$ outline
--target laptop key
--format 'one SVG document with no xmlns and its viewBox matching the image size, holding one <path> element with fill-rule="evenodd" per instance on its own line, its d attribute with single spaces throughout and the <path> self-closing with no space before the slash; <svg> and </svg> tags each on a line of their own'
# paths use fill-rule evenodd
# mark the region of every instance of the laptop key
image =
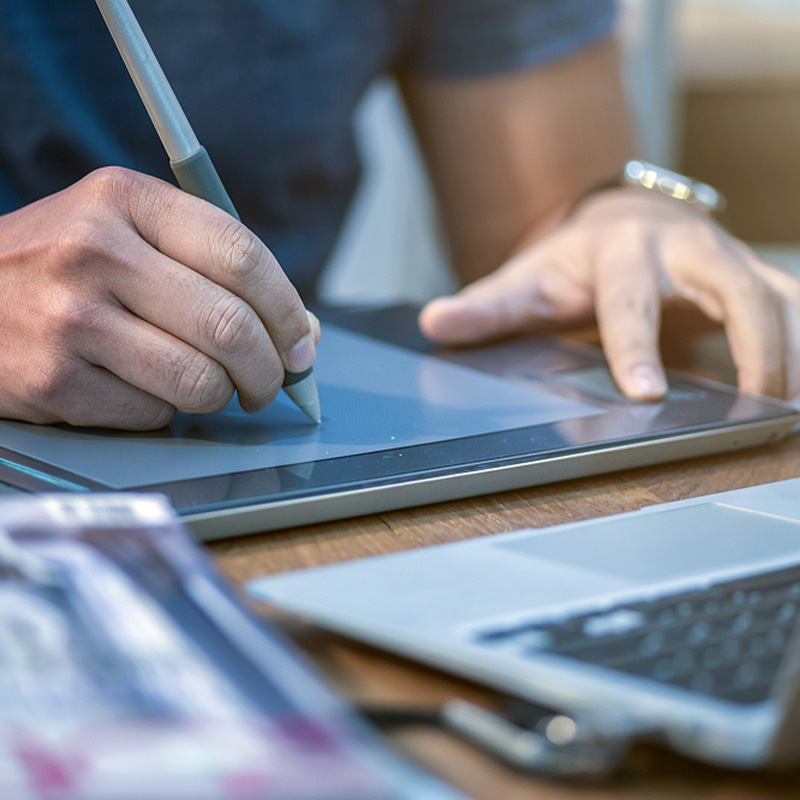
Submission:
<svg viewBox="0 0 800 800">
<path fill-rule="evenodd" d="M 517 640 L 521 657 L 532 657 L 543 651 L 739 703 L 757 703 L 767 698 L 800 611 L 800 566 L 719 583 L 707 588 L 630 603 L 539 625 L 519 626 L 513 632 L 480 634 L 479 641 L 489 643 L 494 637 Z"/>
</svg>

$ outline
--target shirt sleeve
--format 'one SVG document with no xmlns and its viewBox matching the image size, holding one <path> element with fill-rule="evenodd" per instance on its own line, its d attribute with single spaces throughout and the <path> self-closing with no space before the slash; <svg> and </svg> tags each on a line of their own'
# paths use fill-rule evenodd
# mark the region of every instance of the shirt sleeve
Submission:
<svg viewBox="0 0 800 800">
<path fill-rule="evenodd" d="M 615 0 L 421 0 L 419 21 L 413 32 L 402 67 L 410 70 L 443 77 L 467 77 L 533 67 L 557 60 L 612 35 L 616 20 Z"/>
</svg>

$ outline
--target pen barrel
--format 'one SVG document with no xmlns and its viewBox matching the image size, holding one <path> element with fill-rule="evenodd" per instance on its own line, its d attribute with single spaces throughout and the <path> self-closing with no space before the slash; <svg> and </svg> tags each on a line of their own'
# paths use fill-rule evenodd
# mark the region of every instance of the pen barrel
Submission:
<svg viewBox="0 0 800 800">
<path fill-rule="evenodd" d="M 200 146 L 196 136 L 127 0 L 96 0 L 97 5 L 116 44 L 131 77 L 164 146 L 171 159 L 180 159 L 191 156 Z"/>
<path fill-rule="evenodd" d="M 171 168 L 181 188 L 188 193 L 206 200 L 225 211 L 238 220 L 239 216 L 216 170 L 210 157 L 204 147 L 200 146 L 198 150 L 190 156 L 174 161 L 170 161 Z"/>
</svg>

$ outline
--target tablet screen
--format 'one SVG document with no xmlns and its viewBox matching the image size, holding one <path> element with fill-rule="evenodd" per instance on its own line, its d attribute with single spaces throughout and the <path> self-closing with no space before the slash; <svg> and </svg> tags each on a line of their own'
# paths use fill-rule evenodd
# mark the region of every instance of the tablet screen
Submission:
<svg viewBox="0 0 800 800">
<path fill-rule="evenodd" d="M 773 441 L 788 433 L 800 417 L 796 410 L 766 399 L 737 393 L 734 389 L 670 372 L 670 392 L 662 403 L 637 403 L 619 394 L 599 349 L 546 337 L 521 338 L 462 350 L 439 350 L 419 334 L 413 308 L 346 310 L 327 318 L 315 368 L 324 420 L 316 426 L 281 392 L 274 402 L 258 414 L 244 414 L 235 400 L 215 415 L 178 414 L 168 428 L 146 433 L 0 422 L 0 480 L 18 490 L 127 490 L 163 492 L 202 538 L 268 530 L 501 491 Z"/>
<path fill-rule="evenodd" d="M 169 427 L 154 432 L 136 433 L 7 422 L 0 423 L 0 435 L 3 447 L 116 490 L 320 461 L 472 437 L 604 413 L 599 407 L 544 391 L 528 383 L 510 381 L 364 337 L 329 325 L 320 343 L 315 370 L 323 416 L 320 426 L 311 422 L 282 393 L 263 411 L 250 415 L 241 410 L 235 398 L 223 411 L 209 415 L 178 414 Z"/>
</svg>

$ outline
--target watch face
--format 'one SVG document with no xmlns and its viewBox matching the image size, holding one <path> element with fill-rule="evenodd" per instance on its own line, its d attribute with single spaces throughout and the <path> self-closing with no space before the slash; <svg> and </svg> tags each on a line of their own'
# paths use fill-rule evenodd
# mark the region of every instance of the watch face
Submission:
<svg viewBox="0 0 800 800">
<path fill-rule="evenodd" d="M 719 192 L 709 185 L 697 181 L 694 185 L 694 192 L 698 205 L 705 208 L 710 211 L 719 211 L 723 210 L 726 204 L 725 198 Z"/>
<path fill-rule="evenodd" d="M 647 189 L 659 191 L 663 194 L 707 211 L 718 211 L 723 209 L 725 205 L 725 199 L 719 192 L 709 185 L 645 161 L 633 160 L 626 164 L 624 170 L 624 178 L 627 183 Z"/>
</svg>

